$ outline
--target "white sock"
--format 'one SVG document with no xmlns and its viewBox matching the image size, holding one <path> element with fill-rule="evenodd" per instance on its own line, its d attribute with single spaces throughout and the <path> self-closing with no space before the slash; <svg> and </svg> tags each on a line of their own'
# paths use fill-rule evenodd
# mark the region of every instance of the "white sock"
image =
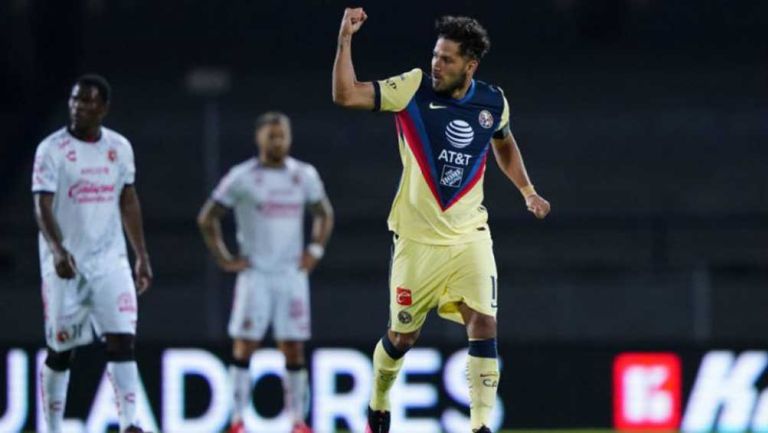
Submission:
<svg viewBox="0 0 768 433">
<path fill-rule="evenodd" d="M 41 372 L 42 386 L 41 390 L 43 407 L 49 433 L 61 433 L 65 409 L 68 384 L 70 376 L 70 371 L 68 370 L 61 372 L 50 369 L 47 365 L 43 365 Z"/>
<path fill-rule="evenodd" d="M 137 365 L 135 361 L 130 361 L 126 362 L 107 362 L 107 371 L 115 392 L 116 403 L 119 417 L 120 431 L 123 431 L 132 425 L 137 425 L 136 412 L 136 405 L 138 382 L 139 378 Z"/>
<path fill-rule="evenodd" d="M 249 369 L 231 365 L 229 369 L 230 382 L 232 387 L 233 395 L 233 404 L 232 423 L 242 421 L 245 408 L 250 404 L 251 390 L 251 382 Z"/>
<path fill-rule="evenodd" d="M 307 416 L 308 382 L 308 374 L 306 368 L 298 370 L 288 370 L 285 377 L 284 386 L 286 397 L 286 404 L 288 407 L 294 423 L 303 422 Z"/>
</svg>

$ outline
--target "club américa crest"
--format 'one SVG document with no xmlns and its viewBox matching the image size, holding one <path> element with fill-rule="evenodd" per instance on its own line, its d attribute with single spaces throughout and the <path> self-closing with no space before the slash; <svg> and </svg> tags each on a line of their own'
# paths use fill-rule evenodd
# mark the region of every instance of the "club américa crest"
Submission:
<svg viewBox="0 0 768 433">
<path fill-rule="evenodd" d="M 494 122 L 494 119 L 492 114 L 487 110 L 482 110 L 479 114 L 478 119 L 479 123 L 483 128 L 487 129 L 492 127 Z"/>
</svg>

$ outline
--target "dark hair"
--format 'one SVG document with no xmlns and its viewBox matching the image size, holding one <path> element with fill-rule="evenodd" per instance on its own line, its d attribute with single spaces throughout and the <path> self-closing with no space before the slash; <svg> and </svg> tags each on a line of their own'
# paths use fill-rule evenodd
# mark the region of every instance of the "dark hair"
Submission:
<svg viewBox="0 0 768 433">
<path fill-rule="evenodd" d="M 290 121 L 289 117 L 285 114 L 281 112 L 277 111 L 271 111 L 261 114 L 256 120 L 255 127 L 257 131 L 263 127 L 267 125 L 271 125 L 280 123 L 281 122 L 285 122 L 290 128 Z"/>
<path fill-rule="evenodd" d="M 491 43 L 486 30 L 478 21 L 473 18 L 460 16 L 443 16 L 436 21 L 435 27 L 439 37 L 451 40 L 460 44 L 460 50 L 461 54 L 479 60 L 489 51 Z"/>
<path fill-rule="evenodd" d="M 109 103 L 111 99 L 111 94 L 112 92 L 110 84 L 108 82 L 103 76 L 95 74 L 85 74 L 78 78 L 74 85 L 87 86 L 91 86 L 96 87 L 101 98 L 104 103 Z"/>
</svg>

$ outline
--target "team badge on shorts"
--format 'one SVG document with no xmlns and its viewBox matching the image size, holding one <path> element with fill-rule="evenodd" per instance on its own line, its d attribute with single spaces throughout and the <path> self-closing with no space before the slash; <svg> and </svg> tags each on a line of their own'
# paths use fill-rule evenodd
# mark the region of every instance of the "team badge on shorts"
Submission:
<svg viewBox="0 0 768 433">
<path fill-rule="evenodd" d="M 403 324 L 408 324 L 412 322 L 412 316 L 409 312 L 405 311 L 400 311 L 398 314 L 398 320 Z"/>
<path fill-rule="evenodd" d="M 479 119 L 479 123 L 483 128 L 487 129 L 492 127 L 494 122 L 494 119 L 492 114 L 487 110 L 482 110 L 479 114 L 478 121 Z"/>
<path fill-rule="evenodd" d="M 399 305 L 407 306 L 412 305 L 412 294 L 411 290 L 403 287 L 397 287 L 396 298 L 398 306 Z"/>
<path fill-rule="evenodd" d="M 129 313 L 135 313 L 137 310 L 134 300 L 134 295 L 128 292 L 124 292 L 119 295 L 117 299 L 118 311 L 122 313 L 126 312 Z"/>
</svg>

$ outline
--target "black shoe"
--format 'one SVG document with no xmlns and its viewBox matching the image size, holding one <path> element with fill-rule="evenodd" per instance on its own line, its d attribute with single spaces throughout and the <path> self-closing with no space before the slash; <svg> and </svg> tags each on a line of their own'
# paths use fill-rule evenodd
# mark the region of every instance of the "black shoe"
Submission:
<svg viewBox="0 0 768 433">
<path fill-rule="evenodd" d="M 126 433 L 145 433 L 142 429 L 136 426 L 130 426 L 123 432 Z"/>
<path fill-rule="evenodd" d="M 485 426 L 482 426 L 478 429 L 473 430 L 473 433 L 492 433 L 490 429 L 489 428 Z"/>
<path fill-rule="evenodd" d="M 369 406 L 368 411 L 368 419 L 365 433 L 389 433 L 390 423 L 390 411 L 374 411 Z"/>
</svg>

